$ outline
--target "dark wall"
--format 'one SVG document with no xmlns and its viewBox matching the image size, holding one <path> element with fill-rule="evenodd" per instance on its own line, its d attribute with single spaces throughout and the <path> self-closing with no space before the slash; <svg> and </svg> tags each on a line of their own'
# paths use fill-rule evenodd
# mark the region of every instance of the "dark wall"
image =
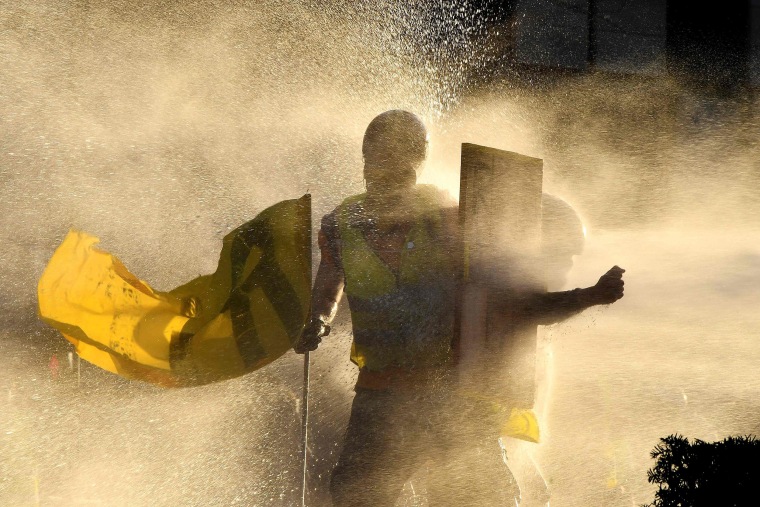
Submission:
<svg viewBox="0 0 760 507">
<path fill-rule="evenodd" d="M 667 37 L 668 67 L 671 72 L 684 73 L 690 80 L 723 88 L 730 88 L 747 81 L 749 73 L 750 35 L 751 31 L 750 14 L 750 0 L 732 0 L 715 3 L 703 3 L 686 0 L 669 0 L 667 4 Z"/>
<path fill-rule="evenodd" d="M 698 86 L 708 86 L 729 91 L 751 82 L 760 81 L 760 57 L 754 56 L 760 48 L 760 0 L 732 0 L 704 3 L 687 0 L 488 0 L 469 4 L 473 14 L 502 25 L 504 37 L 510 40 L 504 45 L 512 51 L 503 57 L 508 65 L 525 65 L 547 70 L 565 69 L 583 72 L 589 70 L 627 74 L 659 74 L 665 71 L 677 75 Z"/>
</svg>

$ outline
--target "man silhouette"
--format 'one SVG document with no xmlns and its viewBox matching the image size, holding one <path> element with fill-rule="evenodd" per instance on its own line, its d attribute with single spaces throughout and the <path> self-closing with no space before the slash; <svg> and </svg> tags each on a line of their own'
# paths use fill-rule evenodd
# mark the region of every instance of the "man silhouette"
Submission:
<svg viewBox="0 0 760 507">
<path fill-rule="evenodd" d="M 360 369 L 342 453 L 331 479 L 331 492 L 335 506 L 393 506 L 404 484 L 419 467 L 432 463 L 428 477 L 429 505 L 502 505 L 520 496 L 495 444 L 480 461 L 494 466 L 480 467 L 477 480 L 462 471 L 457 455 L 467 444 L 455 428 L 458 403 L 452 381 L 454 332 L 461 253 L 456 202 L 446 193 L 432 186 L 415 183 L 427 155 L 427 132 L 422 122 L 408 111 L 394 110 L 383 113 L 370 122 L 363 139 L 364 175 L 367 192 L 349 198 L 323 218 L 319 238 L 321 260 L 313 290 L 311 319 L 294 349 L 300 353 L 315 349 L 326 334 L 343 293 L 347 295 L 351 313 L 353 337 L 351 359 Z M 622 272 L 608 271 L 595 287 L 545 295 L 530 302 L 539 313 L 563 315 L 576 312 L 594 304 L 611 303 L 623 296 Z"/>
</svg>

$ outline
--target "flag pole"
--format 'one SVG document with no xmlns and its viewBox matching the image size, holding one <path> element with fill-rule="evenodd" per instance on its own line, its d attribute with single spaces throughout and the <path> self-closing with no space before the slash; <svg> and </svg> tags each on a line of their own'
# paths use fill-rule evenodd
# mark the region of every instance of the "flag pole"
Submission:
<svg viewBox="0 0 760 507">
<path fill-rule="evenodd" d="M 310 364 L 310 352 L 307 350 L 304 354 L 303 383 L 301 410 L 301 420 L 302 440 L 301 444 L 302 482 L 302 507 L 306 507 L 307 485 L 307 476 L 308 428 L 308 404 L 309 386 Z M 313 283 L 312 270 L 312 245 L 311 241 L 312 235 L 312 218 L 311 195 L 307 190 L 305 196 L 307 203 L 308 220 L 309 252 L 308 256 L 309 262 L 309 280 Z M 311 304 L 307 315 L 311 316 Z"/>
<path fill-rule="evenodd" d="M 302 445 L 301 448 L 302 475 L 302 507 L 306 507 L 307 481 L 307 460 L 308 438 L 308 405 L 309 385 L 310 363 L 309 351 L 306 351 L 304 355 L 303 389 L 302 393 L 301 414 Z"/>
</svg>

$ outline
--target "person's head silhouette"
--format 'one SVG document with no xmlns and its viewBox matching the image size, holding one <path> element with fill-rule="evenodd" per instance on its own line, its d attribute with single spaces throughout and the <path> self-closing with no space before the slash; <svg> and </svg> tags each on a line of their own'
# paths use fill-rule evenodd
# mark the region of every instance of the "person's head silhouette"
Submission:
<svg viewBox="0 0 760 507">
<path fill-rule="evenodd" d="M 573 265 L 573 257 L 582 253 L 585 240 L 585 233 L 583 225 L 577 213 L 568 203 L 561 199 L 552 195 L 544 193 L 542 197 L 542 251 L 544 262 L 546 282 L 549 290 L 559 290 L 565 285 L 567 276 Z"/>
<path fill-rule="evenodd" d="M 421 170 L 427 154 L 427 132 L 423 122 L 415 115 L 405 110 L 389 110 L 374 118 L 366 129 L 362 146 L 364 162 L 364 177 L 368 193 L 386 193 L 412 186 L 416 183 L 417 175 Z"/>
</svg>

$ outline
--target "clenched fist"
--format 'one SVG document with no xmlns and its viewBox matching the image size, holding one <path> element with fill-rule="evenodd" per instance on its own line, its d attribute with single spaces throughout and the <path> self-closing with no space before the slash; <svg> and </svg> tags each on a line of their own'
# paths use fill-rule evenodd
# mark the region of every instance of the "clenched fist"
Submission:
<svg viewBox="0 0 760 507">
<path fill-rule="evenodd" d="M 318 318 L 312 318 L 304 328 L 299 339 L 294 346 L 295 353 L 303 354 L 309 351 L 316 350 L 321 341 L 322 337 L 329 335 L 331 328 L 322 320 Z"/>
<path fill-rule="evenodd" d="M 596 284 L 589 288 L 594 304 L 610 304 L 622 298 L 624 294 L 624 287 L 623 274 L 625 270 L 617 266 L 614 266 L 603 275 L 602 275 Z"/>
</svg>

